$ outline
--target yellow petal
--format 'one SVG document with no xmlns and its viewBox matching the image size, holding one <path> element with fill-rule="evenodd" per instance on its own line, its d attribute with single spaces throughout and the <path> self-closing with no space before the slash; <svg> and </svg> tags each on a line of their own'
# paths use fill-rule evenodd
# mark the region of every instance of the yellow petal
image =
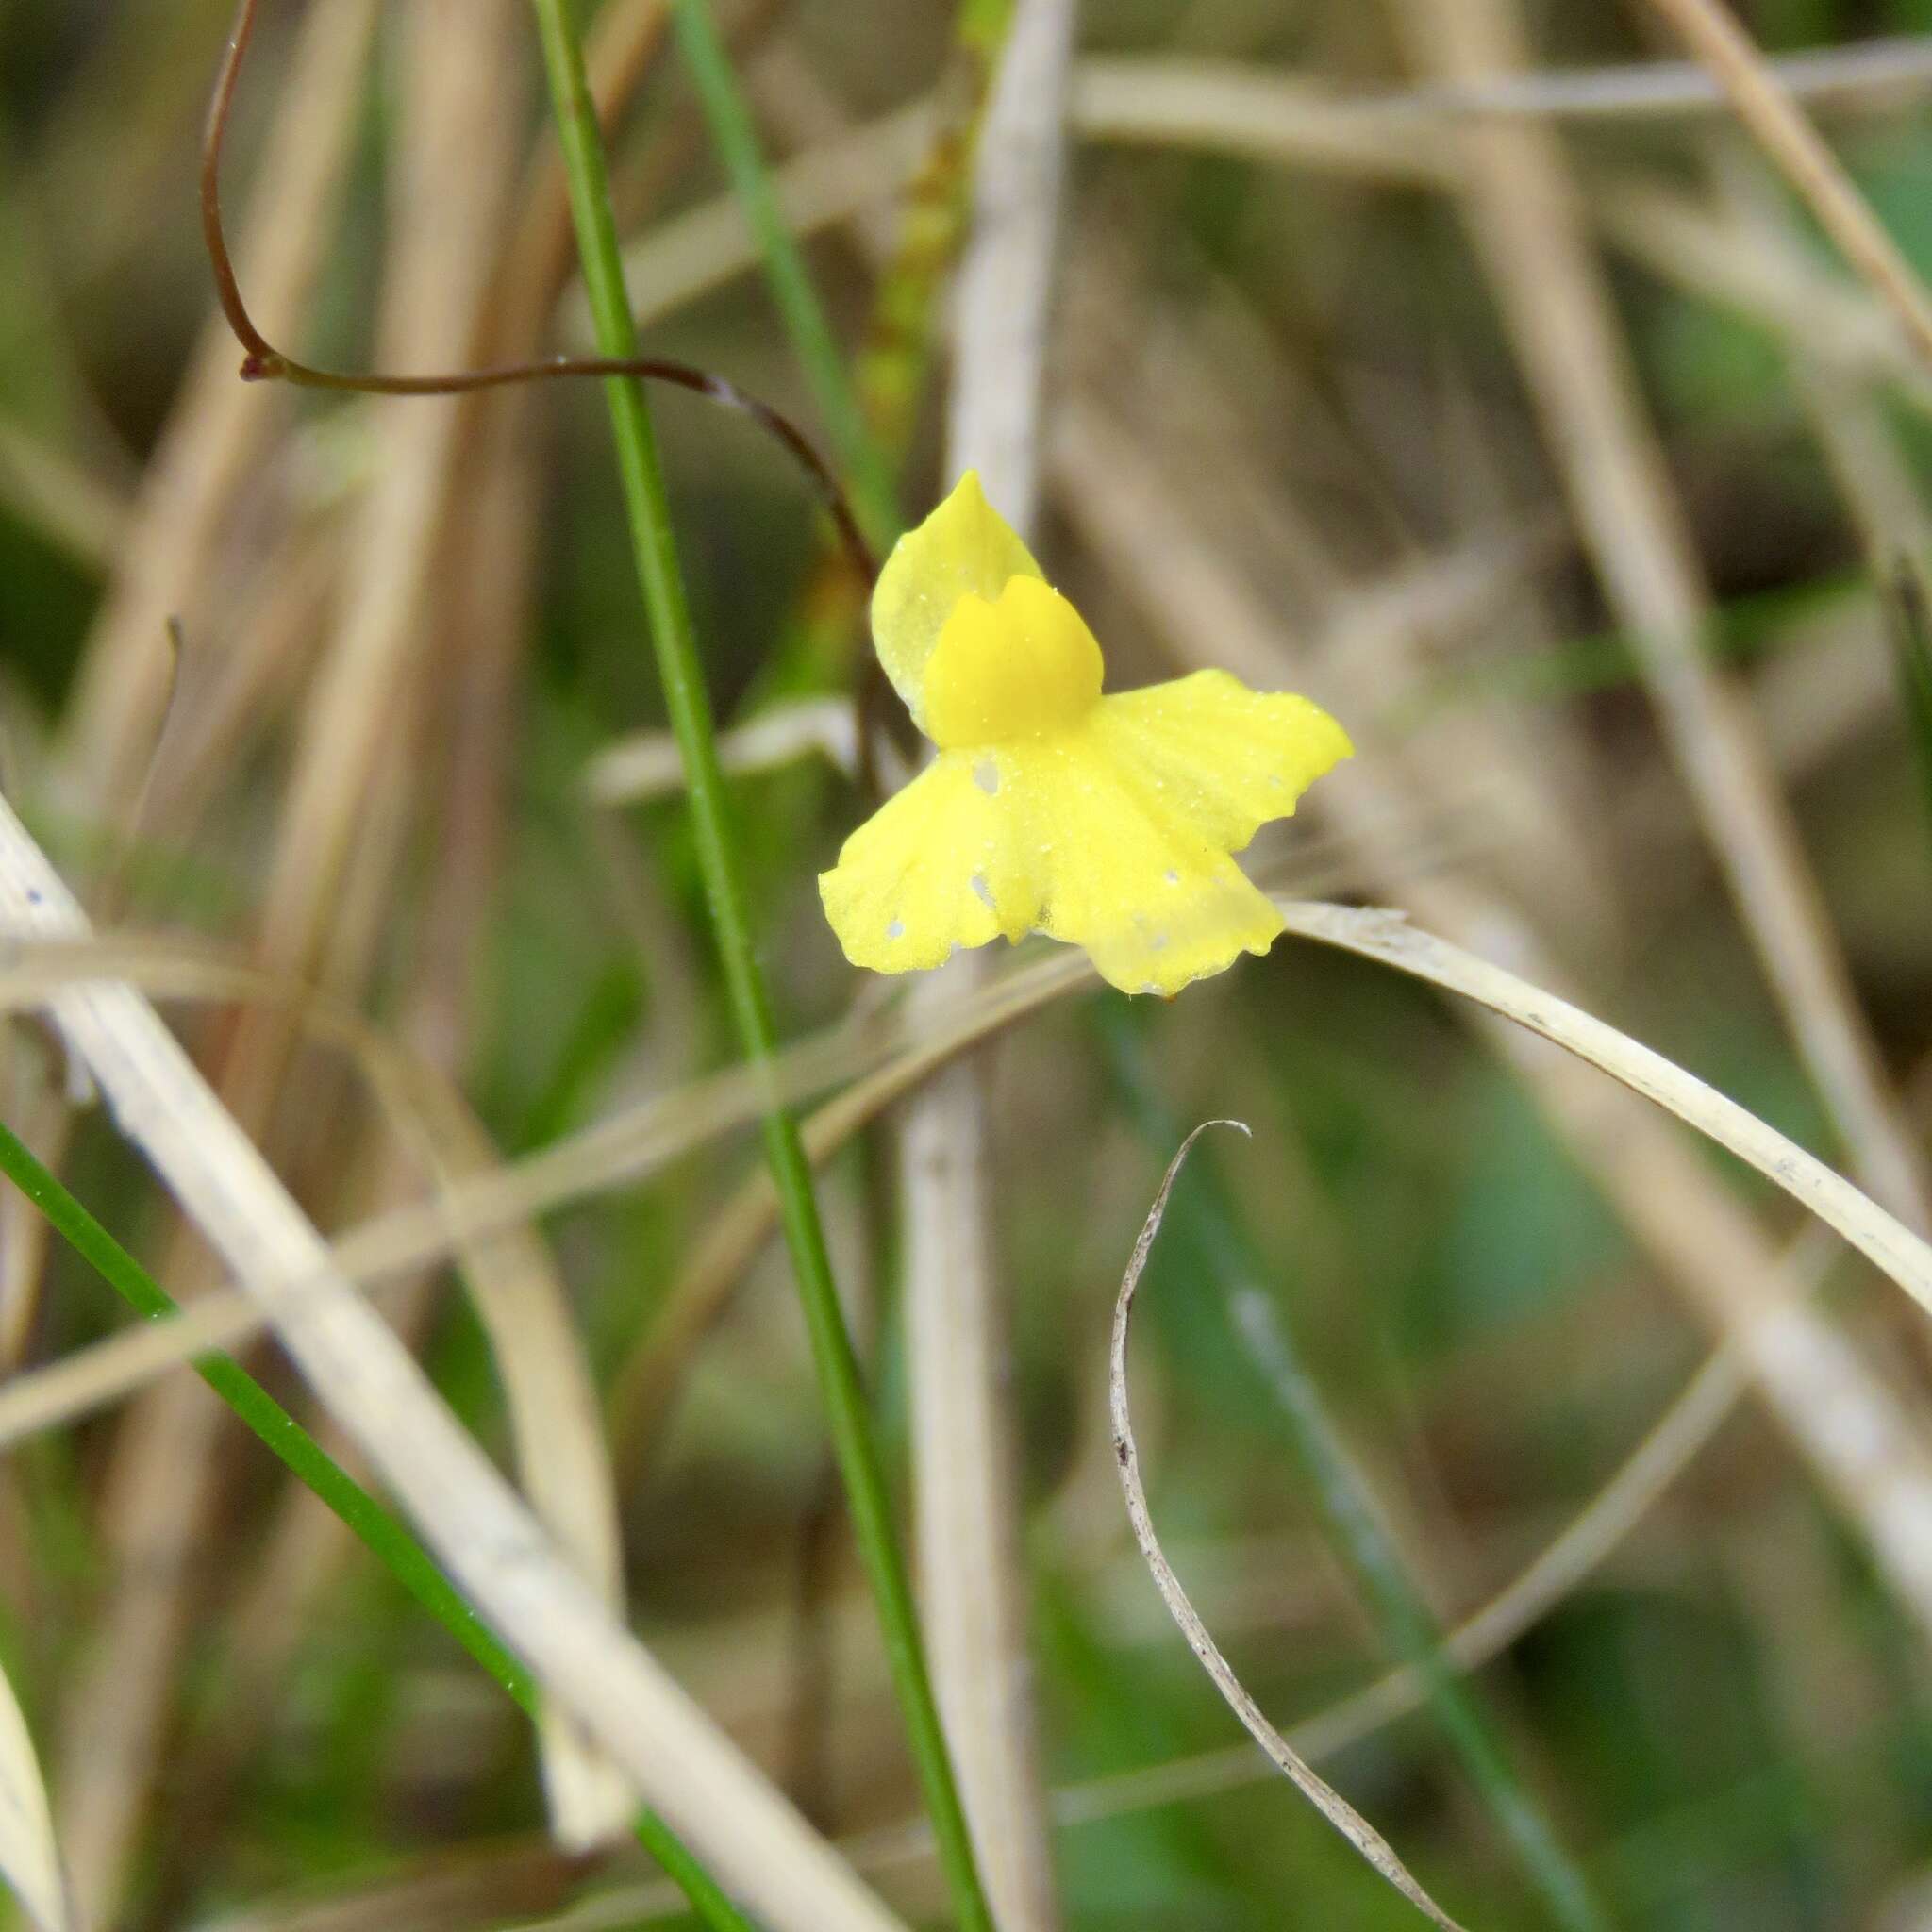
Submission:
<svg viewBox="0 0 1932 1932">
<path fill-rule="evenodd" d="M 1125 991 L 1174 994 L 1192 980 L 1224 971 L 1243 952 L 1264 953 L 1282 928 L 1280 914 L 1235 865 L 1226 849 L 1168 806 L 1152 779 L 1122 768 L 1092 725 L 1064 736 L 1004 749 L 1003 758 L 1015 768 L 1011 784 L 1035 835 L 1025 849 L 1035 863 L 1039 907 L 1034 922 L 1041 931 L 1085 948 L 1104 979 Z"/>
<path fill-rule="evenodd" d="M 946 624 L 962 598 L 970 594 L 993 603 L 1012 577 L 1041 578 L 1042 573 L 1020 538 L 988 503 L 975 472 L 969 472 L 924 523 L 899 540 L 881 572 L 872 601 L 872 626 L 880 662 L 917 723 L 926 726 L 923 689 L 927 662 Z"/>
<path fill-rule="evenodd" d="M 1015 940 L 1035 925 L 1039 904 L 1035 877 L 1023 843 L 1028 828 L 997 753 L 945 752 L 846 839 L 835 869 L 820 875 L 821 894 L 829 922 L 851 963 L 884 974 L 936 967 L 956 948 L 979 946 L 1001 933 Z"/>
<path fill-rule="evenodd" d="M 927 665 L 924 685 L 924 728 L 941 749 L 984 745 L 1066 729 L 1082 722 L 1101 696 L 1103 667 L 1099 645 L 1067 598 L 1038 578 L 1017 576 L 1008 581 L 995 602 L 967 593 L 944 626 Z"/>
<path fill-rule="evenodd" d="M 1226 852 L 1245 848 L 1260 824 L 1291 814 L 1308 784 L 1353 753 L 1342 727 L 1311 701 L 1291 693 L 1255 693 L 1227 672 L 1208 669 L 1191 676 L 1104 698 L 1092 716 L 1091 728 L 1116 769 L 1134 775 L 1139 791 L 1152 792 L 1162 815 L 1182 821 Z"/>
<path fill-rule="evenodd" d="M 1264 953 L 1282 928 L 1280 916 L 1231 858 L 1263 822 L 1290 814 L 1306 785 L 1351 751 L 1341 728 L 1305 698 L 1253 693 L 1226 673 L 1210 672 L 1091 704 L 1070 728 L 943 751 L 930 767 L 847 840 L 837 867 L 820 878 L 826 913 L 850 960 L 877 972 L 899 972 L 939 965 L 954 950 L 1036 929 L 1086 949 L 1103 977 L 1125 991 L 1168 994 L 1227 967 L 1243 952 Z"/>
</svg>

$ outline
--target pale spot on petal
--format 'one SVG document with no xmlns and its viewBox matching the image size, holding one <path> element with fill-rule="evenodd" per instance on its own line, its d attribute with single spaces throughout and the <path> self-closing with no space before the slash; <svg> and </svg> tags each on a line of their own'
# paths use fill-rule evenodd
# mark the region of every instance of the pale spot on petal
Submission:
<svg viewBox="0 0 1932 1932">
<path fill-rule="evenodd" d="M 971 886 L 974 893 L 989 909 L 994 909 L 994 900 L 986 876 L 983 873 L 976 873 L 972 875 Z"/>
<path fill-rule="evenodd" d="M 904 937 L 905 930 L 904 922 L 895 918 L 886 928 L 885 936 L 889 940 L 897 940 Z"/>
<path fill-rule="evenodd" d="M 996 762 L 990 758 L 981 759 L 974 765 L 974 779 L 979 789 L 988 795 L 997 795 L 1000 789 L 1000 774 Z"/>
</svg>

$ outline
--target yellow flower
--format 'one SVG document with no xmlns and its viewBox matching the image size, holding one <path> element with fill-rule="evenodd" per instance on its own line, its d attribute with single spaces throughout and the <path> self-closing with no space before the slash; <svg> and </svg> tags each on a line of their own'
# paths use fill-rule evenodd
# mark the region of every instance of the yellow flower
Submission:
<svg viewBox="0 0 1932 1932">
<path fill-rule="evenodd" d="M 1172 994 L 1191 980 L 1225 970 L 1242 951 L 1263 954 L 1282 928 L 1280 915 L 1231 860 L 1264 823 L 1291 814 L 1306 786 L 1352 752 L 1341 727 L 1300 695 L 1257 693 L 1217 669 L 1130 692 L 1103 695 L 1101 650 L 1073 606 L 1049 585 L 1019 537 L 988 504 L 975 474 L 968 473 L 946 500 L 891 552 L 872 599 L 873 628 L 881 664 L 939 756 L 851 836 L 819 887 L 830 924 L 853 964 L 886 974 L 938 966 L 955 950 L 1038 930 L 1086 948 L 1104 978 L 1126 991 Z"/>
</svg>

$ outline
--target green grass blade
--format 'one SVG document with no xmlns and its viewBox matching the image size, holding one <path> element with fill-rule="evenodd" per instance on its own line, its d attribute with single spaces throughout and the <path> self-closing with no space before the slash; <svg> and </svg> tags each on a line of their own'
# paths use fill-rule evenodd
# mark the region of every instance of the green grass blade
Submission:
<svg viewBox="0 0 1932 1932">
<path fill-rule="evenodd" d="M 298 1421 L 230 1357 L 212 1352 L 193 1359 L 195 1372 L 268 1449 L 338 1517 L 409 1594 L 442 1625 L 528 1715 L 537 1715 L 537 1688 L 528 1672 L 480 1620 L 403 1522 L 342 1469 Z M 177 1314 L 178 1305 L 4 1123 L 0 1123 L 0 1169 L 135 1311 L 148 1320 Z M 634 1834 L 680 1888 L 707 1925 L 718 1932 L 756 1932 L 754 1928 L 658 1816 L 643 1810 L 633 1823 Z"/>
<path fill-rule="evenodd" d="M 827 429 L 839 465 L 850 480 L 861 522 L 873 544 L 882 546 L 897 534 L 897 511 L 891 472 L 869 430 L 841 348 L 781 208 L 751 113 L 707 0 L 675 0 L 674 14 L 678 40 L 716 146 L 758 245 L 780 315 Z"/>
<path fill-rule="evenodd" d="M 934 1698 L 865 1391 L 836 1290 L 808 1163 L 792 1115 L 775 1105 L 763 1121 L 763 1138 L 856 1539 L 875 1601 L 897 1696 L 958 1921 L 967 1932 L 991 1932 L 991 1922 Z M 634 551 L 670 721 L 682 758 L 698 859 L 732 1014 L 745 1057 L 754 1066 L 769 1065 L 776 1051 L 775 1028 L 754 940 L 708 700 L 680 570 L 655 433 L 641 386 L 614 379 L 605 384 Z M 636 328 L 627 304 L 601 143 L 571 0 L 535 0 L 587 291 L 602 355 L 629 360 L 636 353 Z"/>
</svg>

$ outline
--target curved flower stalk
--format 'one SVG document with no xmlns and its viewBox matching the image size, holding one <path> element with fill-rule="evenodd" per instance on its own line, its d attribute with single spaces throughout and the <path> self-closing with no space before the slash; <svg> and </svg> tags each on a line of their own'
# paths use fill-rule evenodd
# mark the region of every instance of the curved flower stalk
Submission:
<svg viewBox="0 0 1932 1932">
<path fill-rule="evenodd" d="M 939 754 L 929 767 L 853 833 L 820 886 L 828 919 L 851 962 L 884 974 L 936 967 L 955 950 L 1039 931 L 1085 948 L 1103 977 L 1124 991 L 1172 995 L 1192 980 L 1224 971 L 1243 951 L 1264 954 L 1282 929 L 1282 917 L 1232 860 L 1263 824 L 1291 814 L 1306 787 L 1352 752 L 1342 728 L 1306 697 L 1256 691 L 1216 669 L 1129 692 L 1103 695 L 1101 650 L 1073 605 L 1054 589 L 970 472 L 924 523 L 899 541 L 880 575 L 871 612 L 880 663 Z"/>
</svg>

